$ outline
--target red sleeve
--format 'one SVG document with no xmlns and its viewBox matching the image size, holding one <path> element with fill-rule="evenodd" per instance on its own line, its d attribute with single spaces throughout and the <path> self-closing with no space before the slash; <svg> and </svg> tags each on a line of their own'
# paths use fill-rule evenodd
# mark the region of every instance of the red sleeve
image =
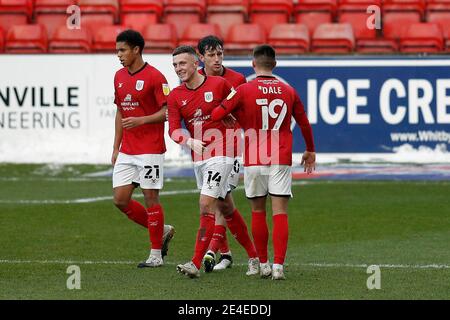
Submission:
<svg viewBox="0 0 450 320">
<path fill-rule="evenodd" d="M 117 107 L 118 105 L 117 93 L 116 86 L 116 82 L 117 74 L 115 74 L 114 79 L 114 105 L 115 103 Z"/>
<path fill-rule="evenodd" d="M 240 78 L 239 85 L 247 83 L 247 81 L 245 77 L 245 75 L 244 77 L 241 73 L 240 75 L 241 77 Z"/>
<path fill-rule="evenodd" d="M 177 105 L 176 100 L 174 97 L 174 93 L 171 93 L 168 97 L 167 101 L 168 109 L 169 137 L 174 141 L 179 144 L 183 144 L 187 143 L 187 139 L 190 138 L 190 134 L 186 129 L 182 128 L 181 123 L 182 118 L 180 113 L 178 103 Z"/>
<path fill-rule="evenodd" d="M 156 73 L 155 71 L 154 88 L 153 86 L 154 96 L 158 106 L 162 108 L 163 106 L 167 105 L 167 96 L 169 95 L 170 91 L 167 80 L 161 72 L 157 71 Z"/>
<path fill-rule="evenodd" d="M 297 93 L 294 90 L 294 99 L 293 112 L 293 116 L 296 122 L 299 126 L 301 130 L 306 146 L 306 150 L 311 152 L 315 152 L 315 148 L 314 143 L 312 128 L 307 117 L 304 107 Z"/>
<path fill-rule="evenodd" d="M 232 90 L 219 106 L 213 109 L 211 116 L 212 121 L 218 121 L 222 119 L 227 115 L 229 114 L 240 105 L 240 102 L 242 94 L 242 89 L 238 88 L 237 90 Z"/>
</svg>

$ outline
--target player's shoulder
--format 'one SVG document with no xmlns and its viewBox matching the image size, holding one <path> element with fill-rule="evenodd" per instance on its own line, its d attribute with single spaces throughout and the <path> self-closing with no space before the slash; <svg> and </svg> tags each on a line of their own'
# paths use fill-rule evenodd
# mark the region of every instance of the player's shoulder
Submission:
<svg viewBox="0 0 450 320">
<path fill-rule="evenodd" d="M 163 76 L 162 72 L 160 70 L 153 66 L 147 63 L 146 64 L 146 65 L 144 69 L 144 71 L 151 75 L 159 75 Z"/>
<path fill-rule="evenodd" d="M 214 76 L 211 75 L 207 76 L 207 78 L 208 82 L 213 83 L 226 83 L 227 81 L 227 80 L 220 76 Z"/>
<path fill-rule="evenodd" d="M 238 72 L 235 70 L 229 67 L 225 67 L 225 74 L 229 73 L 227 74 L 237 77 L 241 77 L 245 78 L 243 74 Z"/>
<path fill-rule="evenodd" d="M 183 94 L 183 92 L 187 91 L 187 90 L 184 84 L 182 82 L 181 84 L 172 89 L 169 94 L 169 97 L 172 97 L 177 96 Z"/>
<path fill-rule="evenodd" d="M 126 75 L 128 73 L 128 69 L 125 67 L 124 67 L 120 68 L 120 69 L 116 71 L 115 76 L 116 79 L 121 76 Z"/>
</svg>

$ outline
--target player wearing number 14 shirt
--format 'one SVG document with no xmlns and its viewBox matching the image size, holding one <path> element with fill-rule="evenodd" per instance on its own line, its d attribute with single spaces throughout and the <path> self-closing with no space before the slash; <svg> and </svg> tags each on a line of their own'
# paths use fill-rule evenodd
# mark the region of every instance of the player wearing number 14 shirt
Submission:
<svg viewBox="0 0 450 320">
<path fill-rule="evenodd" d="M 230 113 L 234 115 L 245 132 L 244 165 L 244 178 L 245 192 L 250 201 L 252 210 L 252 229 L 253 237 L 260 262 L 260 276 L 265 277 L 271 276 L 275 280 L 285 279 L 283 266 L 287 250 L 288 234 L 288 224 L 287 215 L 288 201 L 291 196 L 292 139 L 291 122 L 292 115 L 300 128 L 307 147 L 302 158 L 306 173 L 310 173 L 314 170 L 315 162 L 315 153 L 312 130 L 302 104 L 297 94 L 293 88 L 274 77 L 272 71 L 276 65 L 275 52 L 273 48 L 267 45 L 262 45 L 255 48 L 253 54 L 253 67 L 257 76 L 254 80 L 240 86 L 217 107 L 212 112 L 212 120 L 218 121 Z M 274 262 L 271 269 L 268 258 L 268 229 L 266 221 L 266 199 L 269 194 L 272 201 L 273 229 L 272 236 L 273 240 Z"/>
<path fill-rule="evenodd" d="M 223 215 L 230 230 L 238 242 L 246 249 L 249 259 L 247 275 L 253 275 L 259 273 L 259 263 L 255 247 L 249 236 L 246 224 L 240 213 L 234 206 L 233 201 L 228 189 L 228 179 L 234 163 L 235 148 L 234 137 L 227 138 L 225 125 L 221 122 L 211 122 L 211 112 L 231 91 L 231 85 L 222 77 L 200 75 L 197 70 L 198 66 L 198 59 L 195 49 L 189 46 L 179 46 L 173 53 L 173 65 L 176 73 L 183 83 L 171 92 L 168 99 L 169 136 L 176 142 L 191 147 L 197 185 L 200 190 L 200 224 L 195 245 L 194 254 L 191 261 L 177 266 L 177 271 L 192 278 L 199 277 L 201 264 L 214 232 L 215 218 L 216 211 Z M 182 128 L 181 124 L 183 120 L 187 129 Z"/>
</svg>

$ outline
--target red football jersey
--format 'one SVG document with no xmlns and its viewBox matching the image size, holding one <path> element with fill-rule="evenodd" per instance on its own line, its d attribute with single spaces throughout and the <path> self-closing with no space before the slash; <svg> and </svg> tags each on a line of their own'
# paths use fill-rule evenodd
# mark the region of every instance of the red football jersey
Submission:
<svg viewBox="0 0 450 320">
<path fill-rule="evenodd" d="M 292 165 L 292 142 L 291 119 L 292 115 L 300 126 L 308 151 L 314 151 L 314 145 L 311 127 L 307 118 L 303 105 L 294 89 L 290 86 L 273 77 L 265 76 L 260 76 L 255 79 L 238 87 L 235 93 L 230 94 L 212 114 L 212 118 L 217 121 L 223 118 L 226 114 L 233 112 L 245 132 L 244 166 L 277 164 L 284 165 Z"/>
<path fill-rule="evenodd" d="M 234 88 L 237 88 L 238 86 L 247 82 L 245 77 L 244 75 L 229 68 L 223 67 L 223 72 L 221 76 L 222 77 L 228 81 Z M 200 69 L 199 68 L 199 73 L 203 75 L 206 75 L 204 67 Z"/>
<path fill-rule="evenodd" d="M 217 122 L 211 120 L 211 111 L 216 107 L 230 94 L 232 87 L 225 79 L 217 76 L 205 76 L 204 82 L 197 89 L 188 89 L 184 83 L 171 91 L 168 101 L 169 135 L 176 143 L 185 143 L 189 137 L 205 142 L 206 150 L 201 156 L 192 152 L 193 161 L 199 161 L 207 159 L 214 156 L 225 156 L 234 157 L 236 151 L 234 138 L 226 139 L 226 128 L 221 121 Z M 183 132 L 181 124 L 182 119 L 189 133 Z"/>
<path fill-rule="evenodd" d="M 117 106 L 122 118 L 147 116 L 158 112 L 167 102 L 166 96 L 168 95 L 170 90 L 165 77 L 160 71 L 146 63 L 141 69 L 132 74 L 128 70 L 127 68 L 123 68 L 116 72 L 114 80 L 115 92 L 115 98 L 114 102 Z M 159 123 L 146 124 L 129 129 L 123 129 L 123 133 L 120 152 L 131 155 L 146 154 L 163 154 L 166 150 L 164 136 L 164 122 Z"/>
</svg>

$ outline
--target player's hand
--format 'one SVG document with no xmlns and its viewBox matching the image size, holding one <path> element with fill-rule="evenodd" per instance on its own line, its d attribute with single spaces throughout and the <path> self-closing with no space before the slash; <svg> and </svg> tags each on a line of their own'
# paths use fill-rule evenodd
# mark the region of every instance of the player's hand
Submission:
<svg viewBox="0 0 450 320">
<path fill-rule="evenodd" d="M 222 122 L 227 129 L 233 129 L 235 126 L 236 121 L 235 117 L 230 114 L 226 116 L 226 117 L 222 119 Z"/>
<path fill-rule="evenodd" d="M 304 166 L 304 172 L 306 172 L 308 174 L 313 173 L 311 172 L 315 170 L 315 163 L 316 157 L 315 152 L 311 152 L 305 151 L 302 157 L 301 164 L 302 165 Z"/>
<path fill-rule="evenodd" d="M 204 142 L 200 140 L 189 138 L 186 143 L 188 147 L 198 154 L 201 155 L 205 149 L 205 142 Z"/>
<path fill-rule="evenodd" d="M 119 150 L 118 149 L 114 149 L 112 154 L 111 161 L 112 166 L 114 166 L 118 156 L 119 152 Z"/>
<path fill-rule="evenodd" d="M 128 129 L 133 128 L 144 124 L 144 122 L 142 118 L 138 117 L 130 117 L 122 119 L 122 127 Z"/>
</svg>

